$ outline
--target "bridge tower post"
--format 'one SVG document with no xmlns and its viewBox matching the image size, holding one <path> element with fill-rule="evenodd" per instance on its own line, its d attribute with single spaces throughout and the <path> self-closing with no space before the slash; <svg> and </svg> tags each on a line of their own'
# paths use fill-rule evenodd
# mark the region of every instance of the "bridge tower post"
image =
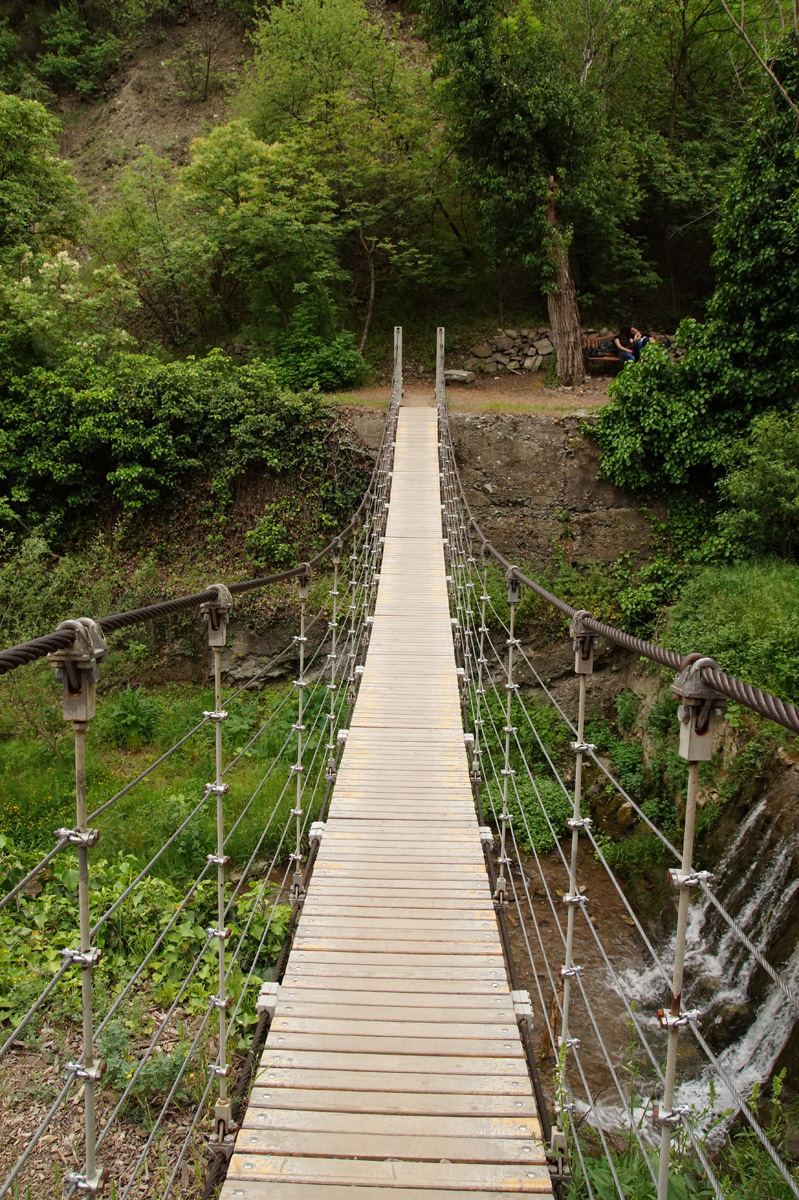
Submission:
<svg viewBox="0 0 799 1200">
<path fill-rule="evenodd" d="M 48 660 L 55 668 L 56 678 L 62 685 L 62 718 L 71 723 L 74 737 L 75 769 L 76 824 L 74 829 L 58 829 L 55 835 L 76 848 L 78 860 L 78 898 L 79 944 L 77 949 L 64 949 L 60 952 L 65 961 L 81 968 L 82 1053 L 80 1061 L 66 1064 L 66 1069 L 83 1082 L 85 1148 L 85 1164 L 83 1172 L 70 1172 L 64 1181 L 87 1193 L 96 1195 L 108 1179 L 108 1169 L 102 1170 L 96 1162 L 96 1102 L 97 1086 L 105 1070 L 105 1064 L 94 1059 L 93 996 L 93 970 L 101 960 L 102 950 L 91 945 L 91 927 L 89 885 L 89 849 L 99 841 L 99 831 L 88 827 L 86 771 L 86 734 L 96 711 L 97 668 L 108 652 L 100 626 L 88 617 L 60 623 L 58 629 L 74 629 L 75 639 L 71 646 L 48 655 Z"/>
<path fill-rule="evenodd" d="M 226 941 L 230 931 L 225 926 L 225 869 L 230 860 L 224 850 L 224 798 L 230 789 L 223 779 L 222 726 L 228 715 L 222 708 L 221 654 L 227 639 L 227 624 L 232 608 L 232 595 L 224 584 L 215 584 L 216 599 L 200 606 L 200 612 L 207 625 L 208 644 L 213 653 L 214 709 L 202 715 L 214 723 L 215 779 L 206 786 L 207 793 L 216 797 L 216 852 L 205 857 L 209 865 L 217 867 L 217 926 L 208 930 L 209 936 L 217 938 L 218 976 L 218 991 L 212 1002 L 218 1011 L 218 1059 L 209 1069 L 217 1076 L 219 1092 L 214 1114 L 214 1130 L 210 1145 L 219 1149 L 232 1146 L 232 1137 L 235 1126 L 232 1115 L 232 1100 L 228 1092 L 228 1078 L 231 1067 L 227 1060 L 227 1009 L 229 1005 L 226 984 Z"/>
<path fill-rule="evenodd" d="M 689 910 L 690 890 L 712 877 L 706 872 L 692 870 L 700 762 L 712 759 L 716 733 L 726 702 L 724 697 L 702 680 L 702 668 L 720 669 L 714 660 L 694 654 L 685 658 L 671 690 L 682 700 L 678 713 L 680 724 L 679 755 L 688 762 L 688 771 L 681 868 L 669 870 L 669 882 L 679 893 L 670 1006 L 668 1010 L 658 1010 L 660 1026 L 668 1032 L 667 1055 L 663 1099 L 656 1116 L 661 1128 L 658 1180 L 658 1200 L 668 1200 L 671 1138 L 689 1112 L 688 1107 L 675 1107 L 677 1055 L 680 1031 L 698 1019 L 699 1012 L 681 1008 Z"/>
</svg>

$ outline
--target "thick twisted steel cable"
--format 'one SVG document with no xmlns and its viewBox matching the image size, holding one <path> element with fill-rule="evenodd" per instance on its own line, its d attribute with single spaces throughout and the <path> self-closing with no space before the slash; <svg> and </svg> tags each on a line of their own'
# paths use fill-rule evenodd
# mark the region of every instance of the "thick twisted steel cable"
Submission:
<svg viewBox="0 0 799 1200">
<path fill-rule="evenodd" d="M 799 733 L 799 708 L 755 686 L 728 674 L 720 669 L 704 667 L 699 670 L 703 681 L 725 696 L 745 706 L 793 732 Z M 544 587 L 521 571 L 496 548 L 483 532 L 468 503 L 453 452 L 451 458 L 451 469 L 458 486 L 460 500 L 469 518 L 469 528 L 473 530 L 485 552 L 543 600 L 570 620 L 579 612 L 576 608 L 552 594 Z M 584 628 L 630 651 L 675 671 L 679 671 L 686 657 L 674 651 L 645 640 L 590 617 L 582 617 Z M 444 426 L 449 437 L 448 420 Z"/>
</svg>

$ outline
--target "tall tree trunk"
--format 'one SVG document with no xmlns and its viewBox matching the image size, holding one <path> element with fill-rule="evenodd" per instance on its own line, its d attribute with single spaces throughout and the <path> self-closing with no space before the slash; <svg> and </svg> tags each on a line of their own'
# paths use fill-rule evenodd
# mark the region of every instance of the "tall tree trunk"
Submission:
<svg viewBox="0 0 799 1200">
<path fill-rule="evenodd" d="M 557 358 L 557 375 L 565 386 L 574 386 L 581 382 L 585 373 L 582 349 L 582 338 L 579 311 L 576 299 L 576 293 L 569 266 L 568 251 L 556 216 L 555 205 L 557 191 L 554 179 L 550 177 L 546 218 L 552 229 L 549 245 L 549 251 L 555 271 L 555 286 L 547 295 L 548 312 L 552 330 L 552 338 Z"/>
</svg>

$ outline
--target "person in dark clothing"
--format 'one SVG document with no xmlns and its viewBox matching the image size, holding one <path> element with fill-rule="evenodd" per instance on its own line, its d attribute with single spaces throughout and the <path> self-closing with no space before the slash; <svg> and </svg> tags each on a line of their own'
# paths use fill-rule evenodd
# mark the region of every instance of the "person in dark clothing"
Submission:
<svg viewBox="0 0 799 1200">
<path fill-rule="evenodd" d="M 637 362 L 644 346 L 652 339 L 647 335 L 642 334 L 636 327 L 629 325 L 622 325 L 614 340 L 614 344 L 621 362 L 625 364 L 629 362 Z"/>
</svg>

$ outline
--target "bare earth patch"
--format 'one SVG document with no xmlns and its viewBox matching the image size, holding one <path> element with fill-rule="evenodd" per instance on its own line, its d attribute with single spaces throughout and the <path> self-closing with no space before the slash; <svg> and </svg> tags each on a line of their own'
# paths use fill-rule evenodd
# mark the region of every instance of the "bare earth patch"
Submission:
<svg viewBox="0 0 799 1200">
<path fill-rule="evenodd" d="M 595 411 L 606 403 L 610 376 L 591 376 L 578 388 L 547 387 L 541 374 L 520 376 L 503 375 L 498 377 L 480 376 L 473 384 L 447 387 L 447 394 L 450 410 L 458 412 L 523 412 L 548 414 L 557 416 Z M 372 407 L 386 406 L 388 395 L 388 383 L 380 386 L 342 392 L 330 397 L 341 403 Z M 426 376 L 406 382 L 404 404 L 410 406 L 433 404 L 434 379 Z"/>
</svg>

